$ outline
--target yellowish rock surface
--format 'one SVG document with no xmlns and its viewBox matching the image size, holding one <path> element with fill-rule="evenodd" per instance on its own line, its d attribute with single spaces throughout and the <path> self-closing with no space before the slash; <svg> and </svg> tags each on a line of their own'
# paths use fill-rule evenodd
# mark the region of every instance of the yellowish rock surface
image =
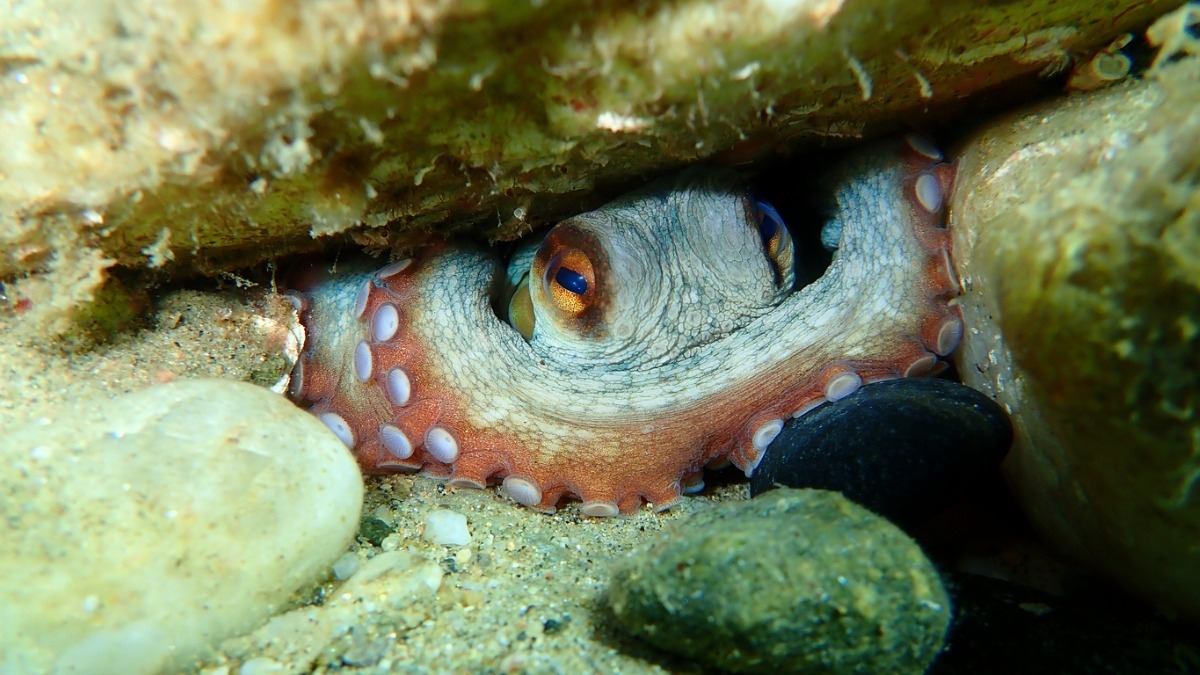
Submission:
<svg viewBox="0 0 1200 675">
<path fill-rule="evenodd" d="M 26 320 L 61 333 L 73 307 L 90 301 L 113 265 L 200 274 L 251 264 L 312 244 L 312 237 L 360 228 L 358 242 L 377 249 L 421 237 L 416 231 L 451 222 L 510 239 L 556 216 L 578 212 L 644 176 L 717 154 L 734 163 L 803 137 L 857 138 L 873 129 L 916 123 L 959 106 L 963 97 L 1016 77 L 1060 71 L 1069 60 L 1179 3 L 1169 0 L 1068 3 L 1033 0 L 1000 3 L 808 0 L 681 1 L 660 4 L 419 0 L 246 1 L 44 0 L 17 4 L 0 22 L 0 281 L 34 272 L 8 286 L 9 296 L 27 302 Z"/>
<path fill-rule="evenodd" d="M 317 420 L 278 395 L 250 384 L 216 380 L 183 380 L 91 405 L 63 406 L 56 414 L 7 431 L 0 452 L 0 510 L 6 527 L 0 545 L 0 673 L 36 672 L 142 674 L 180 666 L 209 651 L 219 640 L 252 629 L 286 606 L 298 589 L 323 577 L 354 536 L 364 493 L 357 465 L 343 447 Z"/>
<path fill-rule="evenodd" d="M 1003 468 L 1024 510 L 1049 544 L 1087 567 L 1164 606 L 1200 619 L 1200 361 L 1200 115 L 1200 58 L 1164 61 L 1144 78 L 1098 92 L 1075 95 L 989 123 L 964 146 L 952 209 L 955 261 L 966 290 L 962 305 L 967 332 L 956 358 L 963 381 L 992 395 L 1013 413 L 1017 441 Z"/>
</svg>

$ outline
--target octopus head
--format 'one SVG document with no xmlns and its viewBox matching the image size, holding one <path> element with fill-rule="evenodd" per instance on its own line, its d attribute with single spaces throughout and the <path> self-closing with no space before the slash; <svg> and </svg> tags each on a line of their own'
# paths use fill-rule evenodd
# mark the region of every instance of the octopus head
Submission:
<svg viewBox="0 0 1200 675">
<path fill-rule="evenodd" d="M 589 364 L 634 368 L 675 361 L 690 348 L 720 339 L 772 309 L 791 292 L 794 281 L 794 252 L 789 232 L 773 208 L 747 194 L 733 173 L 691 171 L 657 183 L 597 210 L 562 221 L 550 231 L 533 257 L 527 282 L 534 320 L 530 343 L 545 356 L 567 358 L 581 366 Z"/>
</svg>

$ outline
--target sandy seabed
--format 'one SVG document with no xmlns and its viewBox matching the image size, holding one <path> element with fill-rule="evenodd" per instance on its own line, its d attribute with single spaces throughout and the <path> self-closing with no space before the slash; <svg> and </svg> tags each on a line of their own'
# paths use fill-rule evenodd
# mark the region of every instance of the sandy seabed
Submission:
<svg viewBox="0 0 1200 675">
<path fill-rule="evenodd" d="M 453 489 L 428 478 L 405 475 L 368 479 L 363 517 L 373 519 L 375 544 L 360 536 L 348 551 L 362 563 L 386 551 L 408 551 L 415 566 L 435 564 L 443 575 L 436 592 L 415 583 L 412 598 L 364 603 L 338 615 L 334 629 L 305 620 L 275 622 L 248 636 L 231 639 L 191 671 L 207 673 L 376 672 L 680 673 L 699 672 L 694 665 L 673 661 L 615 632 L 606 621 L 600 602 L 611 564 L 667 525 L 716 500 L 747 498 L 744 482 L 711 489 L 660 515 L 644 509 L 631 518 L 594 519 L 581 516 L 573 504 L 550 516 L 519 507 L 493 490 Z M 111 397 L 179 378 L 214 377 L 257 382 L 269 387 L 287 367 L 281 356 L 290 313 L 285 302 L 267 300 L 263 292 L 176 290 L 159 295 L 145 325 L 116 335 L 103 344 L 67 353 L 56 345 L 21 337 L 18 316 L 0 316 L 0 332 L 13 337 L 0 342 L 0 376 L 8 385 L 0 390 L 0 429 L 23 423 L 89 397 Z M 449 509 L 466 516 L 472 542 L 465 547 L 439 546 L 422 539 L 426 514 L 436 509 Z M 323 583 L 301 590 L 289 611 L 313 613 L 339 593 L 340 582 L 331 575 Z"/>
</svg>

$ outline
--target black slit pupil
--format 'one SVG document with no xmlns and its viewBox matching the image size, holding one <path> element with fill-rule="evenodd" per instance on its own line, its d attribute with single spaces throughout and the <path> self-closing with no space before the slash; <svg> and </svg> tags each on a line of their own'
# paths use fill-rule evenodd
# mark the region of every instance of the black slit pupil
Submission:
<svg viewBox="0 0 1200 675">
<path fill-rule="evenodd" d="M 769 242 L 774 238 L 778 231 L 778 226 L 771 217 L 764 214 L 759 225 L 759 232 L 764 242 Z"/>
<path fill-rule="evenodd" d="M 761 201 L 756 201 L 757 212 L 760 236 L 765 244 L 769 244 L 778 234 L 782 226 L 773 207 L 766 203 Z"/>
<path fill-rule="evenodd" d="M 555 275 L 555 282 L 567 291 L 577 295 L 582 295 L 586 293 L 588 289 L 588 283 L 585 277 L 581 274 L 564 266 L 559 268 Z"/>
</svg>

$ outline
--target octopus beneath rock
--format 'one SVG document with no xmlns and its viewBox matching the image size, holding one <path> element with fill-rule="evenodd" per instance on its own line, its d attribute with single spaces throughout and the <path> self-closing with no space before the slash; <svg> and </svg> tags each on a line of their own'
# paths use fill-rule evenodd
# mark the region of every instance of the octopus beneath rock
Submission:
<svg viewBox="0 0 1200 675">
<path fill-rule="evenodd" d="M 799 417 L 824 401 L 842 399 L 867 382 L 932 373 L 958 344 L 962 331 L 943 209 L 955 175 L 938 150 L 922 137 L 912 136 L 852 156 L 834 175 L 837 210 L 821 237 L 836 252 L 822 277 L 797 290 L 791 235 L 770 205 L 754 200 L 734 174 L 710 169 L 692 169 L 554 226 L 531 255 L 515 255 L 507 274 L 497 256 L 482 248 L 444 246 L 423 257 L 396 261 L 380 269 L 307 274 L 289 291 L 306 331 L 306 345 L 293 373 L 292 392 L 348 446 L 368 474 L 417 469 L 457 486 L 484 487 L 499 480 L 504 494 L 521 504 L 551 513 L 566 495 L 576 496 L 586 516 L 628 514 L 647 502 L 662 511 L 703 486 L 703 469 L 729 461 L 750 476 L 788 417 Z M 493 309 L 508 281 L 525 277 L 513 300 L 516 329 Z"/>
</svg>

